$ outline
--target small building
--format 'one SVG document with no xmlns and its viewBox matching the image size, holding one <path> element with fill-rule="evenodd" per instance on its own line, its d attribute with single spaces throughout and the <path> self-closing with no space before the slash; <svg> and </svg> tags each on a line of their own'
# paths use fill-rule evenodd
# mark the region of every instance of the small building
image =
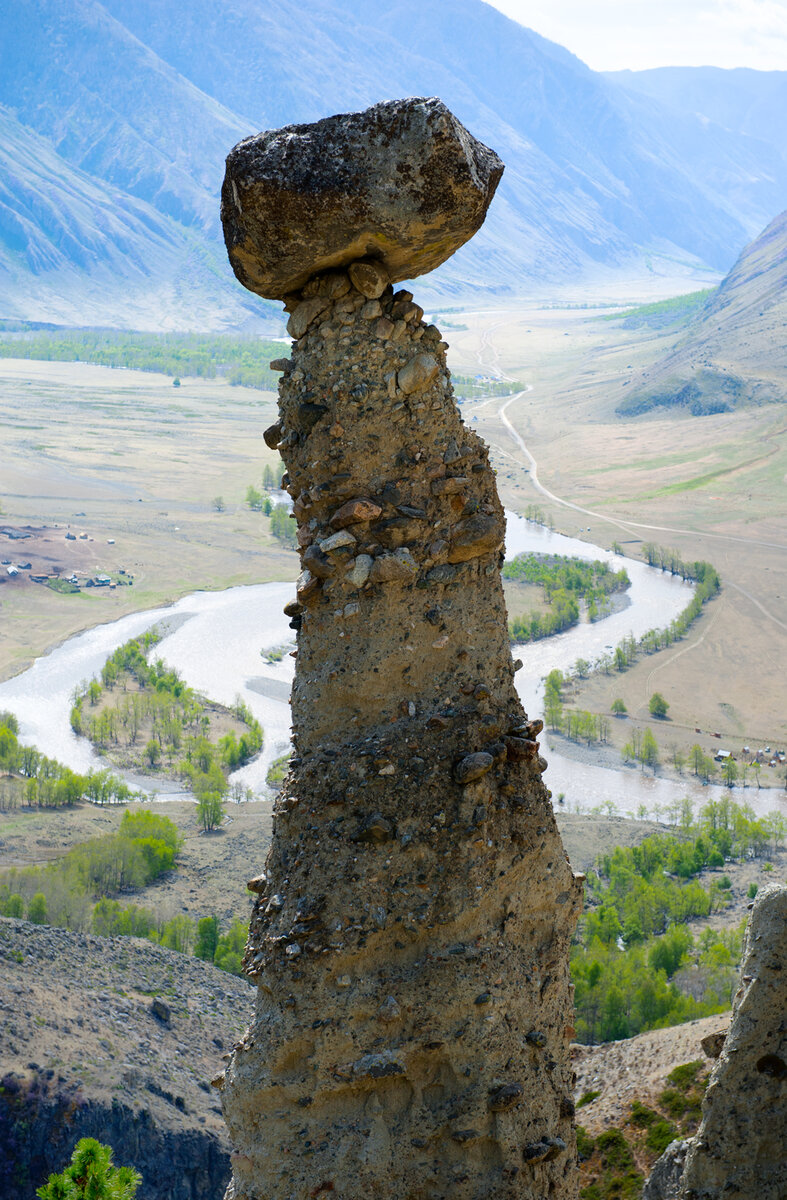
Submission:
<svg viewBox="0 0 787 1200">
<path fill-rule="evenodd" d="M 13 565 L 9 565 L 6 569 L 8 576 L 15 576 L 19 574 L 19 571 L 17 567 Z"/>
<path fill-rule="evenodd" d="M 71 532 L 67 532 L 65 535 L 65 539 L 68 540 L 77 540 L 75 535 Z"/>
<path fill-rule="evenodd" d="M 717 751 L 715 757 L 714 755 L 716 761 L 722 762 L 733 757 L 731 751 L 721 749 Z"/>
</svg>

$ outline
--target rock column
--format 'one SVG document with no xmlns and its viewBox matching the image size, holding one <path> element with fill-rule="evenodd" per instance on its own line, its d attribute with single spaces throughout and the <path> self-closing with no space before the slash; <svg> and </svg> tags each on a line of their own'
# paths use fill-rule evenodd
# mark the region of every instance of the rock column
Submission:
<svg viewBox="0 0 787 1200">
<path fill-rule="evenodd" d="M 787 887 L 771 887 L 761 890 L 754 903 L 746 935 L 739 988 L 734 1000 L 731 1024 L 704 1099 L 701 1126 L 689 1143 L 680 1195 L 683 1200 L 784 1200 L 787 1195 Z"/>
<path fill-rule="evenodd" d="M 321 270 L 286 296 L 293 357 L 281 363 L 280 420 L 265 436 L 284 455 L 303 565 L 291 614 L 299 636 L 293 697 L 294 757 L 275 812 L 273 842 L 264 874 L 249 884 L 257 894 L 244 964 L 259 988 L 255 1020 L 220 1081 L 225 1114 L 236 1150 L 228 1196 L 238 1200 L 294 1200 L 333 1195 L 346 1200 L 416 1200 L 575 1197 L 576 1179 L 568 1040 L 573 1032 L 567 946 L 581 905 L 581 879 L 572 874 L 556 830 L 537 740 L 542 724 L 528 721 L 515 692 L 501 579 L 504 519 L 484 443 L 463 425 L 453 398 L 442 338 L 407 291 L 395 291 L 388 280 L 396 272 L 381 254 Z"/>
</svg>

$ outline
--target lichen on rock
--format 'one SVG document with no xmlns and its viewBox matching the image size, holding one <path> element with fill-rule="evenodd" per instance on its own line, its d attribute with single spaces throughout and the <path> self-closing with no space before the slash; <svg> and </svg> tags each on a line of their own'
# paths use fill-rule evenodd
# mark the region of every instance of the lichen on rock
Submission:
<svg viewBox="0 0 787 1200">
<path fill-rule="evenodd" d="M 275 300 L 301 290 L 315 274 L 349 265 L 349 277 L 333 285 L 332 299 L 339 298 L 336 288 L 351 285 L 368 300 L 379 297 L 388 283 L 418 276 L 445 261 L 480 228 L 504 168 L 495 152 L 474 139 L 438 98 L 410 98 L 382 103 L 360 113 L 338 114 L 312 124 L 289 126 L 244 139 L 230 152 L 222 194 L 222 218 L 229 259 L 240 282 L 251 290 Z M 319 306 L 309 297 L 310 312 Z"/>
<path fill-rule="evenodd" d="M 294 757 L 278 798 L 264 882 L 258 878 L 245 965 L 259 989 L 255 1021 L 233 1055 L 221 1087 L 225 1114 L 236 1149 L 229 1195 L 236 1200 L 300 1200 L 332 1193 L 345 1199 L 571 1200 L 577 1189 L 568 1040 L 574 1031 L 567 951 L 583 893 L 561 846 L 537 748 L 541 722 L 527 720 L 515 691 L 500 573 L 505 525 L 486 446 L 462 421 L 453 397 L 442 338 L 407 291 L 379 285 L 380 261 L 374 271 L 318 269 L 287 303 L 297 334 L 280 386 L 280 418 L 266 436 L 283 454 L 304 567 L 290 614 L 299 637 L 292 700 Z M 392 135 L 382 142 L 394 180 L 412 149 Z"/>
</svg>

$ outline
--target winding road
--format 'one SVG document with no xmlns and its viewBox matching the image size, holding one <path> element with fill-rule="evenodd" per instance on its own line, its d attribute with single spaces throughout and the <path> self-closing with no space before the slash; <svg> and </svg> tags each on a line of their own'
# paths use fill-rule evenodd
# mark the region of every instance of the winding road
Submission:
<svg viewBox="0 0 787 1200">
<path fill-rule="evenodd" d="M 554 493 L 539 480 L 537 461 L 520 434 L 507 415 L 508 407 L 533 391 L 532 385 L 527 385 L 524 389 L 512 395 L 499 405 L 496 415 L 527 462 L 533 486 L 546 498 L 557 504 L 594 519 L 603 521 L 625 532 L 645 531 L 702 537 L 728 543 L 759 546 L 787 552 L 787 546 L 782 543 L 733 535 L 639 522 L 610 516 L 576 504 Z M 513 381 L 499 366 L 499 355 L 493 340 L 494 333 L 506 324 L 503 320 L 481 330 L 479 347 L 476 356 L 480 367 L 500 380 Z M 787 633 L 787 624 L 764 606 L 750 591 L 726 578 L 725 585 L 740 593 L 769 620 Z M 478 408 L 484 407 L 493 401 L 484 401 Z"/>
</svg>

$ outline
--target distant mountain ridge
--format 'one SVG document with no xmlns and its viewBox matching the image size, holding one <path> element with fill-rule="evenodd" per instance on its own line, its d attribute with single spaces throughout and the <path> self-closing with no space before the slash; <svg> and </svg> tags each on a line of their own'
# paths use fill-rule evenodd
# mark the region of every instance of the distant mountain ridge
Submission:
<svg viewBox="0 0 787 1200">
<path fill-rule="evenodd" d="M 728 410 L 741 404 L 787 402 L 787 210 L 774 219 L 760 235 L 744 249 L 731 271 L 690 321 L 672 350 L 632 384 L 632 393 L 617 410 L 622 415 L 633 415 L 661 407 L 684 407 L 696 415 Z"/>
<path fill-rule="evenodd" d="M 625 70 L 605 73 L 605 77 L 615 83 L 684 112 L 693 112 L 724 128 L 771 143 L 782 156 L 787 152 L 787 121 L 779 118 L 787 111 L 787 71 L 760 71 L 749 68 L 726 69 L 714 67 L 665 67 L 639 71 Z"/>
<path fill-rule="evenodd" d="M 787 161 L 766 142 L 688 113 L 680 113 L 594 73 L 567 51 L 514 23 L 480 0 L 457 0 L 448 13 L 439 0 L 398 0 L 384 7 L 353 0 L 170 0 L 0 0 L 0 103 L 8 138 L 0 182 L 9 211 L 21 195 L 45 197 L 50 227 L 58 211 L 69 212 L 77 246 L 63 234 L 52 256 L 53 229 L 0 208 L 0 315 L 59 320 L 102 309 L 108 324 L 129 324 L 126 295 L 135 295 L 133 322 L 139 327 L 145 292 L 137 287 L 139 272 L 149 281 L 149 325 L 240 325 L 258 310 L 230 277 L 219 238 L 218 197 L 224 157 L 236 140 L 252 132 L 409 94 L 440 95 L 473 132 L 500 152 L 508 168 L 486 224 L 475 240 L 420 286 L 443 295 L 520 294 L 641 264 L 647 255 L 724 270 L 749 237 L 781 207 L 787 186 Z M 29 128 L 46 143 L 46 181 L 22 151 Z M 73 205 L 76 171 L 83 191 L 93 185 L 93 204 Z M 100 193 L 115 216 L 102 209 Z"/>
</svg>

